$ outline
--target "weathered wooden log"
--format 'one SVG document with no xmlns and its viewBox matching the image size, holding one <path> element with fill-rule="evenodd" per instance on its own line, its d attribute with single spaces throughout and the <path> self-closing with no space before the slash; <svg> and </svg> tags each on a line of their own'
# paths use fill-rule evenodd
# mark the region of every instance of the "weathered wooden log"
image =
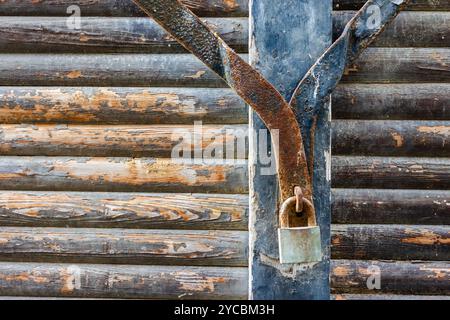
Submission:
<svg viewBox="0 0 450 320">
<path fill-rule="evenodd" d="M 81 53 L 106 53 L 110 52 L 119 53 L 166 53 L 187 52 L 184 48 L 151 19 L 118 17 L 114 18 L 96 17 L 84 17 L 80 20 L 81 24 L 79 29 L 72 29 L 67 26 L 67 17 L 3 17 L 0 22 L 0 53 L 53 53 L 58 52 Z M 448 26 L 450 22 L 450 14 L 445 12 L 402 12 L 372 45 L 384 47 L 450 47 L 450 32 Z M 233 48 L 239 52 L 248 52 L 248 18 L 205 18 L 204 21 L 214 30 Z M 334 25 L 333 32 L 335 40 L 339 37 L 348 21 L 355 15 L 355 11 L 339 11 L 334 13 Z"/>
<path fill-rule="evenodd" d="M 5 261 L 19 261 L 68 262 L 140 264 L 195 265 L 218 265 L 243 266 L 247 265 L 247 232 L 241 231 L 225 231 L 151 230 L 109 229 L 55 228 L 0 227 L 0 260 Z"/>
<path fill-rule="evenodd" d="M 436 190 L 394 190 L 372 189 L 334 189 L 332 200 L 332 222 L 339 224 L 400 224 L 433 225 L 450 225 L 450 191 Z"/>
<path fill-rule="evenodd" d="M 247 164 L 245 160 L 226 161 L 220 165 L 215 161 L 206 159 L 195 164 L 190 160 L 180 160 L 175 162 L 170 159 L 138 158 L 85 158 L 53 157 L 0 157 L 0 188 L 8 190 L 28 190 L 57 191 L 61 190 L 74 191 L 126 191 L 149 192 L 205 192 L 228 193 L 245 193 L 248 188 Z"/>
<path fill-rule="evenodd" d="M 380 121 L 368 120 L 364 121 L 356 120 L 338 120 L 333 122 L 332 126 L 333 130 L 333 154 L 338 155 L 360 155 L 383 156 L 421 156 L 450 157 L 450 121 Z"/>
<path fill-rule="evenodd" d="M 132 1 L 114 0 L 41 0 L 37 2 L 34 0 L 3 0 L 0 9 L 0 15 L 12 15 L 17 16 L 26 15 L 49 16 L 69 16 L 74 12 L 67 9 L 74 4 L 79 7 L 82 16 L 144 16 L 142 12 Z M 181 1 L 198 15 L 203 16 L 248 16 L 248 0 L 183 0 Z"/>
<path fill-rule="evenodd" d="M 195 121 L 201 121 L 205 123 L 220 123 L 224 124 L 247 123 L 248 119 L 248 112 L 244 102 L 229 89 L 173 88 L 129 88 L 117 87 L 113 88 L 71 87 L 0 87 L 0 122 L 4 124 L 35 123 L 69 123 L 92 124 L 191 124 Z"/>
<path fill-rule="evenodd" d="M 179 194 L 88 193 L 66 192 L 35 192 L 3 191 L 0 195 L 0 226 L 69 227 L 148 228 L 183 229 L 224 229 L 247 230 L 248 200 L 247 195 Z M 332 216 L 334 224 L 395 224 L 446 225 L 450 224 L 449 204 L 450 200 L 450 191 L 429 190 L 333 189 Z"/>
<path fill-rule="evenodd" d="M 175 299 L 247 299 L 248 272 L 246 268 L 190 267 L 164 266 L 96 265 L 82 264 L 72 265 L 68 264 L 26 263 L 10 263 L 0 262 L 0 295 L 11 296 L 32 296 L 96 298 Z"/>
<path fill-rule="evenodd" d="M 411 0 L 406 9 L 409 10 L 417 10 L 421 11 L 424 10 L 441 10 L 443 11 L 450 10 L 450 0 Z M 366 0 L 334 0 L 334 10 L 357 10 L 361 8 L 366 2 Z"/>
<path fill-rule="evenodd" d="M 446 158 L 418 158 L 396 157 L 356 157 L 335 156 L 333 159 L 332 179 L 333 187 L 340 188 L 360 188 L 421 189 L 450 189 L 450 159 Z"/>
<path fill-rule="evenodd" d="M 0 85 L 13 85 L 76 86 L 122 86 L 126 87 L 141 86 L 179 86 L 202 87 L 226 87 L 225 82 L 218 76 L 193 56 L 188 54 L 56 54 L 2 54 L 0 58 Z"/>
<path fill-rule="evenodd" d="M 417 84 L 407 83 L 409 84 L 344 84 L 337 87 L 333 94 L 333 117 L 336 119 L 347 119 L 412 120 L 450 120 L 450 85 L 444 83 L 440 84 L 436 83 L 430 84 L 423 83 Z"/>
<path fill-rule="evenodd" d="M 405 83 L 430 82 L 435 83 L 446 82 L 450 82 L 450 49 L 445 48 L 368 48 L 362 54 L 351 66 L 346 69 L 346 74 L 342 79 L 343 82 L 352 83 L 358 82 L 363 83 Z"/>
<path fill-rule="evenodd" d="M 225 82 L 212 72 L 193 56 L 186 54 L 122 54 L 118 55 L 110 54 L 63 54 L 59 55 L 41 54 L 1 54 L 0 59 L 0 85 L 4 86 L 25 85 L 32 86 L 36 85 L 79 86 L 179 86 L 225 87 Z M 450 63 L 450 49 L 434 48 L 368 48 L 343 77 L 343 82 L 377 83 L 404 82 L 450 82 L 450 72 L 448 72 Z M 247 59 L 246 54 L 242 57 Z"/>
<path fill-rule="evenodd" d="M 335 295 L 332 295 L 332 300 L 340 301 L 353 300 L 399 300 L 403 301 L 426 300 L 450 300 L 450 296 L 440 296 L 418 295 L 402 295 L 380 294 L 339 294 Z"/>
<path fill-rule="evenodd" d="M 450 262 L 401 262 L 395 261 L 391 262 L 375 261 L 343 260 L 332 260 L 330 280 L 333 293 L 382 294 L 425 295 L 450 295 Z M 379 277 L 379 286 L 375 281 L 374 277 Z"/>
<path fill-rule="evenodd" d="M 0 196 L 0 226 L 60 227 L 103 228 L 135 228 L 144 229 L 148 228 L 167 229 L 213 229 L 248 230 L 248 195 L 181 194 L 112 193 L 43 192 L 1 191 Z"/>
<path fill-rule="evenodd" d="M 80 20 L 80 29 L 70 29 L 67 25 L 67 17 L 3 17 L 0 21 L 0 52 L 7 53 L 50 53 L 63 52 L 86 53 L 105 53 L 109 52 L 120 53 L 166 53 L 187 52 L 184 48 L 156 23 L 148 18 L 118 18 L 84 17 Z M 209 18 L 204 20 L 206 24 L 219 34 L 226 43 L 239 52 L 248 52 L 248 18 Z"/>
<path fill-rule="evenodd" d="M 449 47 L 450 45 L 450 13 L 448 12 L 410 12 L 406 11 L 399 14 L 396 18 L 380 35 L 371 46 L 382 47 Z M 356 11 L 336 11 L 334 14 L 333 38 L 336 39 L 340 36 L 347 22 L 355 15 Z"/>
<path fill-rule="evenodd" d="M 117 126 L 95 125 L 44 125 L 0 125 L 0 155 L 49 156 L 60 156 L 153 157 L 170 158 L 175 148 L 181 148 L 187 151 L 182 155 L 188 157 L 194 157 L 194 152 L 201 152 L 204 158 L 220 157 L 224 159 L 246 158 L 246 136 L 248 129 L 246 125 L 232 125 L 227 126 L 217 125 L 188 126 L 184 125 L 171 126 L 123 125 Z M 213 148 L 224 155 L 212 153 Z M 238 148 L 242 149 L 239 153 Z"/>
<path fill-rule="evenodd" d="M 446 261 L 450 259 L 450 226 L 424 226 L 402 225 L 332 225 L 332 255 L 333 259 L 390 260 L 423 260 Z"/>
</svg>

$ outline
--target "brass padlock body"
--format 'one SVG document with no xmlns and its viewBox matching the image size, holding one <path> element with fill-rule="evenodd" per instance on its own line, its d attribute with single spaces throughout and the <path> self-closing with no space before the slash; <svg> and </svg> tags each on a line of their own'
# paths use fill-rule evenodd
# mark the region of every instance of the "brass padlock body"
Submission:
<svg viewBox="0 0 450 320">
<path fill-rule="evenodd" d="M 320 227 L 317 224 L 312 203 L 303 197 L 304 214 L 307 216 L 308 226 L 300 227 L 290 227 L 290 223 L 289 214 L 295 212 L 296 197 L 292 197 L 283 204 L 280 210 L 280 223 L 281 227 L 278 230 L 279 254 L 281 264 L 288 263 L 305 263 L 320 262 L 322 258 Z"/>
<path fill-rule="evenodd" d="M 322 257 L 320 229 L 317 225 L 313 227 L 281 228 L 278 229 L 279 255 L 281 264 L 288 263 L 307 263 L 318 262 L 322 260 Z"/>
</svg>

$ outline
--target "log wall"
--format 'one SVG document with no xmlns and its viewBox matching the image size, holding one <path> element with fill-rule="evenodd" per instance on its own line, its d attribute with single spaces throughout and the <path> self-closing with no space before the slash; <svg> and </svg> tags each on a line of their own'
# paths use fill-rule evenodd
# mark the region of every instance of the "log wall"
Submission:
<svg viewBox="0 0 450 320">
<path fill-rule="evenodd" d="M 175 142 L 170 138 L 173 128 L 192 133 L 194 121 L 203 121 L 205 131 L 224 137 L 217 145 L 233 140 L 227 132 L 247 128 L 248 112 L 245 105 L 213 74 L 169 37 L 150 19 L 145 18 L 130 1 L 28 1 L 6 0 L 0 3 L 0 195 L 0 295 L 5 297 L 158 298 L 247 298 L 248 174 L 246 156 L 231 162 L 204 161 L 173 164 L 169 158 Z M 347 72 L 333 97 L 333 156 L 332 251 L 331 286 L 334 299 L 446 299 L 450 294 L 450 73 L 450 1 L 415 0 Z M 246 58 L 248 42 L 248 8 L 246 0 L 192 0 L 185 2 Z M 334 37 L 364 0 L 334 0 Z M 81 7 L 81 31 L 66 28 L 67 7 L 73 3 Z M 374 270 L 380 270 L 381 282 L 380 290 L 369 290 L 366 283 Z"/>
</svg>

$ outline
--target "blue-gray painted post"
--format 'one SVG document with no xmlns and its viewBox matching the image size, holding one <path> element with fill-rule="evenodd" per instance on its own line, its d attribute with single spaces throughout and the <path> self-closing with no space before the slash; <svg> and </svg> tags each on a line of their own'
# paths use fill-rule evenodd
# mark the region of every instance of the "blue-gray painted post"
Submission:
<svg viewBox="0 0 450 320">
<path fill-rule="evenodd" d="M 250 126 L 251 130 L 250 147 L 250 278 L 249 294 L 251 299 L 330 299 L 329 278 L 330 244 L 330 193 L 331 167 L 330 144 L 330 105 L 328 101 L 316 119 L 308 118 L 308 110 L 303 110 L 301 106 L 295 106 L 299 122 L 303 124 L 302 133 L 306 146 L 305 150 L 309 158 L 314 152 L 313 185 L 313 195 L 322 235 L 323 259 L 322 263 L 307 265 L 283 265 L 279 264 L 277 231 L 278 225 L 277 208 L 278 196 L 277 177 L 273 175 L 265 175 L 260 171 L 265 167 L 258 158 L 259 150 L 259 130 L 266 128 L 257 115 L 250 111 Z M 250 0 L 250 62 L 257 69 L 278 89 L 285 99 L 289 101 L 297 84 L 316 60 L 332 42 L 332 0 Z"/>
</svg>

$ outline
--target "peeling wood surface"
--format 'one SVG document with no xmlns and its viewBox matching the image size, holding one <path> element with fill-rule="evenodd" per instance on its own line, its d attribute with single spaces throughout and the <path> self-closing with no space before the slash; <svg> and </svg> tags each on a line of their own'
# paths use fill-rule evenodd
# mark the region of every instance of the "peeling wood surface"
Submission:
<svg viewBox="0 0 450 320">
<path fill-rule="evenodd" d="M 0 196 L 0 226 L 7 226 L 94 228 L 132 228 L 145 229 L 149 228 L 164 229 L 214 229 L 247 230 L 248 216 L 248 197 L 244 195 L 198 194 L 158 194 L 136 193 L 93 193 L 63 192 L 37 192 L 1 191 Z"/>
<path fill-rule="evenodd" d="M 52 228 L 0 227 L 0 260 L 5 261 L 40 262 L 101 263 L 191 265 L 247 266 L 247 243 L 248 233 L 243 231 L 230 231 L 144 230 L 112 229 Z"/>
<path fill-rule="evenodd" d="M 450 121 L 387 121 L 381 120 L 377 121 L 371 120 L 335 120 L 333 123 L 333 148 L 332 150 L 334 155 L 354 155 L 377 156 L 421 156 L 450 157 Z"/>
<path fill-rule="evenodd" d="M 411 0 L 410 4 L 405 8 L 408 10 L 420 10 L 418 11 L 427 10 L 450 10 L 450 0 Z M 333 0 L 334 6 L 333 6 L 335 10 L 356 10 L 363 6 L 366 0 Z"/>
<path fill-rule="evenodd" d="M 247 299 L 247 268 L 236 268 L 157 266 L 137 266 L 80 264 L 72 265 L 68 264 L 26 263 L 10 263 L 0 262 L 0 296 L 28 296 L 35 297 L 39 296 L 62 297 L 139 299 Z"/>
<path fill-rule="evenodd" d="M 0 53 L 56 53 L 60 52 L 73 53 L 167 53 L 186 52 L 186 50 L 156 23 L 152 20 L 144 17 L 135 18 L 117 17 L 112 18 L 98 17 L 82 17 L 80 29 L 68 29 L 67 24 L 67 17 L 2 17 L 0 24 Z M 450 47 L 450 32 L 448 26 L 450 22 L 450 12 L 402 12 L 372 45 L 380 47 Z M 248 18 L 205 18 L 205 22 L 224 39 L 226 43 L 239 52 L 248 52 Z M 338 38 L 347 22 L 355 15 L 356 11 L 336 11 L 333 16 L 334 24 L 333 31 L 334 39 Z"/>
<path fill-rule="evenodd" d="M 388 260 L 421 260 L 448 261 L 450 258 L 450 226 L 425 226 L 403 225 L 332 225 L 332 238 L 331 242 L 333 259 Z"/>
<path fill-rule="evenodd" d="M 338 224 L 401 224 L 424 225 L 450 225 L 450 191 L 446 190 L 411 190 L 365 189 L 334 189 L 333 194 L 332 209 L 333 213 L 332 218 L 332 222 Z"/>
<path fill-rule="evenodd" d="M 380 35 L 371 46 L 382 47 L 450 47 L 450 27 L 450 12 L 410 12 L 406 11 L 400 13 L 396 18 Z M 347 22 L 355 15 L 356 11 L 337 11 L 334 13 L 333 38 L 336 39 L 340 36 Z"/>
<path fill-rule="evenodd" d="M 117 124 L 191 124 L 195 121 L 201 121 L 206 124 L 211 123 L 231 124 L 236 123 L 243 124 L 248 122 L 248 114 L 246 105 L 230 89 L 174 88 L 78 87 L 0 87 L 0 120 L 1 124 L 44 123 Z"/>
<path fill-rule="evenodd" d="M 450 83 L 409 83 L 407 84 L 343 84 L 337 87 L 333 94 L 333 119 L 339 119 L 385 120 L 450 120 Z"/>
<path fill-rule="evenodd" d="M 104 53 L 108 52 L 123 53 L 137 52 L 142 53 L 164 53 L 187 52 L 184 48 L 155 22 L 148 18 L 118 18 L 82 17 L 80 29 L 68 29 L 67 24 L 67 17 L 3 17 L 0 21 L 0 52 L 13 53 L 23 52 L 44 53 L 70 52 L 79 53 Z M 223 38 L 226 43 L 239 52 L 248 52 L 248 18 L 209 18 L 202 20 Z"/>
<path fill-rule="evenodd" d="M 415 83 L 420 82 L 429 83 L 431 82 L 435 83 L 450 82 L 450 48 L 368 48 L 361 55 L 346 71 L 346 75 L 341 79 L 345 83 L 353 83 L 357 82 L 364 83 Z"/>
<path fill-rule="evenodd" d="M 155 157 L 170 158 L 174 148 L 181 148 L 187 152 L 181 156 L 193 157 L 194 151 L 203 153 L 204 158 L 216 157 L 211 151 L 214 147 L 226 153 L 225 145 L 236 144 L 236 140 L 245 141 L 248 129 L 246 125 L 223 126 L 217 125 L 203 125 L 200 130 L 194 126 L 180 125 L 175 126 L 161 125 L 157 126 L 137 125 L 116 126 L 96 125 L 24 125 L 0 125 L 0 155 L 21 156 L 39 155 L 44 156 L 83 156 L 116 157 Z M 228 156 L 246 158 L 246 153 L 242 154 L 235 152 Z M 194 144 L 194 136 L 202 134 L 202 141 Z M 186 140 L 186 136 L 193 137 Z"/>
<path fill-rule="evenodd" d="M 0 59 L 0 85 L 57 86 L 121 86 L 125 87 L 140 86 L 165 86 L 216 87 L 226 87 L 225 82 L 194 57 L 188 54 L 40 54 L 1 54 Z"/>
<path fill-rule="evenodd" d="M 26 54 L 1 54 L 0 59 L 0 85 L 5 86 L 23 85 L 28 86 L 50 85 L 63 86 L 164 86 L 224 87 L 225 83 L 216 75 L 193 56 L 186 54 L 167 54 L 163 55 L 153 54 L 64 54 L 58 55 L 36 54 L 31 57 Z M 343 82 L 350 83 L 367 83 L 450 82 L 450 49 L 434 48 L 369 48 L 361 56 L 347 71 L 347 75 L 343 77 Z"/>
<path fill-rule="evenodd" d="M 38 1 L 32 0 L 2 0 L 2 5 L 0 8 L 0 15 L 18 15 L 67 16 L 67 8 L 71 5 L 79 5 L 83 16 L 144 16 L 142 12 L 132 1 L 114 0 L 42 0 Z M 181 2 L 200 16 L 248 16 L 248 0 L 182 0 Z"/>
<path fill-rule="evenodd" d="M 340 188 L 393 188 L 416 189 L 450 189 L 450 160 L 446 158 L 380 157 L 372 157 L 356 156 L 352 157 L 342 156 L 335 156 L 333 159 L 332 179 L 333 187 Z"/>
<path fill-rule="evenodd" d="M 139 158 L 124 158 L 46 157 L 0 157 L 0 189 L 19 190 L 94 191 L 176 192 L 206 192 L 229 193 L 245 193 L 248 185 L 247 168 L 247 162 L 243 160 L 231 161 L 231 164 L 214 164 L 214 161 L 196 164 L 192 164 L 188 161 L 183 163 L 174 163 L 169 159 Z"/>
<path fill-rule="evenodd" d="M 390 262 L 378 261 L 342 260 L 334 260 L 332 262 L 330 279 L 334 294 L 338 294 L 342 292 L 346 294 L 383 294 L 420 295 L 450 295 L 450 262 L 400 262 L 394 261 Z M 367 285 L 368 278 L 375 275 L 380 275 L 380 289 L 369 289 Z"/>
</svg>

